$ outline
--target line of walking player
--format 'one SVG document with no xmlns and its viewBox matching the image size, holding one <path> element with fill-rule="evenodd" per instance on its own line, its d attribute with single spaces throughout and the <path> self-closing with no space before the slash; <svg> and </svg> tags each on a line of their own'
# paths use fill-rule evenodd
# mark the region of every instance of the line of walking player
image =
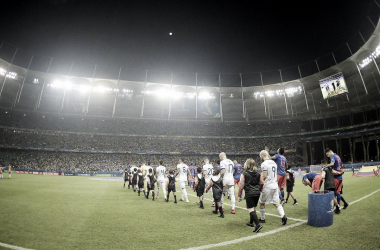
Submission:
<svg viewBox="0 0 380 250">
<path fill-rule="evenodd" d="M 235 214 L 235 184 L 239 184 L 238 200 L 242 202 L 242 193 L 244 189 L 245 195 L 246 203 L 250 219 L 246 226 L 254 227 L 254 232 L 258 232 L 262 229 L 265 222 L 265 204 L 272 204 L 276 207 L 280 215 L 282 225 L 286 225 L 287 219 L 283 206 L 284 201 L 284 194 L 278 192 L 279 183 L 278 182 L 279 178 L 286 179 L 279 176 L 279 166 L 285 174 L 284 168 L 287 166 L 286 158 L 282 155 L 284 150 L 279 148 L 277 156 L 271 157 L 267 149 L 260 152 L 260 158 L 264 161 L 261 165 L 261 174 L 259 173 L 254 160 L 250 158 L 245 161 L 244 170 L 241 174 L 240 181 L 236 181 L 234 174 L 236 171 L 234 162 L 227 158 L 226 154 L 223 152 L 219 154 L 220 162 L 220 168 L 214 168 L 209 162 L 208 157 L 204 158 L 204 168 L 198 167 L 193 189 L 199 198 L 200 209 L 204 209 L 203 199 L 204 193 L 211 192 L 213 197 L 214 214 L 220 214 L 219 217 L 224 218 L 224 195 L 226 192 L 231 202 L 231 214 Z M 165 184 L 165 177 L 166 169 L 161 161 L 154 174 L 149 162 L 148 165 L 143 164 L 141 168 L 132 167 L 130 171 L 126 170 L 124 177 L 124 188 L 126 181 L 129 181 L 128 189 L 132 185 L 133 190 L 138 192 L 138 196 L 142 190 L 148 200 L 150 192 L 152 195 L 152 201 L 159 197 L 161 187 L 165 197 L 165 201 L 169 203 L 169 194 L 173 191 L 174 199 L 174 203 L 177 203 L 175 183 L 177 175 L 179 177 L 181 196 L 180 201 L 189 202 L 186 187 L 186 183 L 190 174 L 189 168 L 180 158 L 176 169 L 176 173 L 172 170 L 169 171 L 168 179 Z M 256 213 L 256 208 L 259 203 L 259 210 L 260 220 Z M 154 189 L 157 181 L 157 196 L 155 196 Z M 277 164 L 272 159 L 279 159 Z M 296 205 L 297 202 L 291 193 Z"/>
</svg>

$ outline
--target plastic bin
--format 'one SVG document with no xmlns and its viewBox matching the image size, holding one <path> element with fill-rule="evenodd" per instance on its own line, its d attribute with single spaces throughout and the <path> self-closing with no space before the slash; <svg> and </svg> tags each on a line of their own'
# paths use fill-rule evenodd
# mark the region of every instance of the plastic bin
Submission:
<svg viewBox="0 0 380 250">
<path fill-rule="evenodd" d="M 334 205 L 334 191 L 315 191 L 308 193 L 308 225 L 318 227 L 325 227 L 333 225 Z"/>
</svg>

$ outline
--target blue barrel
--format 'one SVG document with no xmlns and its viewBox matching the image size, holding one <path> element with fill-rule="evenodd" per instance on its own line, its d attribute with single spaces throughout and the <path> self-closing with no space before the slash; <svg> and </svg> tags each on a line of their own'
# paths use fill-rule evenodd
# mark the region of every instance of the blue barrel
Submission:
<svg viewBox="0 0 380 250">
<path fill-rule="evenodd" d="M 315 191 L 308 193 L 308 225 L 318 227 L 325 227 L 333 225 L 334 203 L 334 192 L 330 191 Z"/>
</svg>

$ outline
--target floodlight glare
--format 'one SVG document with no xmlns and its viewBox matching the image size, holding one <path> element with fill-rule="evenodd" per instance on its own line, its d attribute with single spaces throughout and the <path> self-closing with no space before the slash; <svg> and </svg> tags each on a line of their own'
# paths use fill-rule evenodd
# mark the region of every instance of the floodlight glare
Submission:
<svg viewBox="0 0 380 250">
<path fill-rule="evenodd" d="M 363 68 L 369 64 L 380 55 L 380 45 L 378 45 L 375 50 L 375 51 L 370 54 L 369 56 L 362 60 L 362 63 L 359 63 L 359 65 L 362 69 Z"/>
</svg>

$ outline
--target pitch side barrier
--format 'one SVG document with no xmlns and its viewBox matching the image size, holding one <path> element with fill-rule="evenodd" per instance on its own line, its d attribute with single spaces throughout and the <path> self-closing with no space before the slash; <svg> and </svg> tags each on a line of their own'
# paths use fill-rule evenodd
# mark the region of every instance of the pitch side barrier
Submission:
<svg viewBox="0 0 380 250">
<path fill-rule="evenodd" d="M 46 175 L 52 175 L 73 176 L 88 176 L 109 177 L 122 177 L 123 175 L 122 173 L 114 171 L 115 172 L 106 172 L 94 171 L 88 172 L 78 171 L 76 172 L 64 170 L 52 171 L 46 170 L 26 169 L 16 169 L 15 171 L 11 171 L 20 174 L 25 174 Z"/>
</svg>

